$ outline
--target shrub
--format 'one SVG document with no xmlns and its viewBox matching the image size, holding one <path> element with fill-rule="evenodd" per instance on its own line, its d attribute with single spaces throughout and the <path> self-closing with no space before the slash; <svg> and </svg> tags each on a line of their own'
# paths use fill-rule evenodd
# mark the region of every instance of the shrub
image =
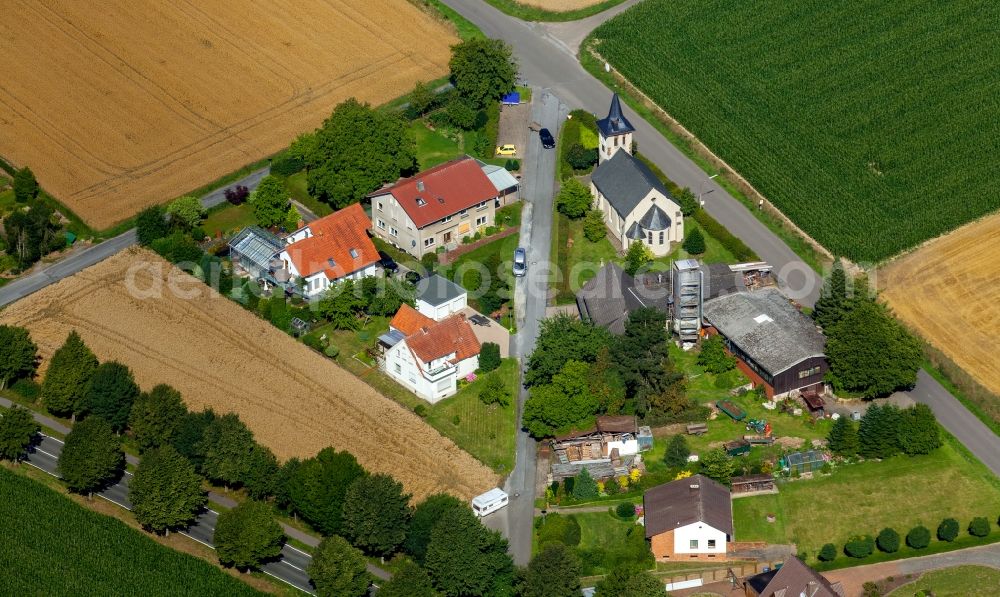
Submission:
<svg viewBox="0 0 1000 597">
<path fill-rule="evenodd" d="M 156 240 L 166 237 L 169 233 L 169 227 L 166 221 L 165 214 L 163 208 L 158 205 L 154 205 L 140 212 L 137 217 L 136 222 L 137 238 L 139 243 L 144 246 L 149 246 Z"/>
<path fill-rule="evenodd" d="M 489 405 L 497 404 L 502 407 L 507 407 L 510 403 L 510 393 L 504 380 L 500 377 L 498 372 L 485 376 L 480 389 L 478 397 L 484 404 Z"/>
<path fill-rule="evenodd" d="M 206 239 L 207 235 L 204 229 L 200 226 L 195 226 L 191 231 L 191 236 L 194 241 L 200 242 Z"/>
<path fill-rule="evenodd" d="M 683 247 L 686 252 L 690 254 L 697 255 L 704 253 L 706 249 L 706 245 L 704 237 L 699 228 L 693 228 L 687 235 L 683 242 Z"/>
<path fill-rule="evenodd" d="M 900 544 L 900 538 L 898 533 L 892 528 L 884 528 L 879 534 L 876 539 L 876 544 L 879 550 L 888 553 L 893 553 L 899 550 Z"/>
<path fill-rule="evenodd" d="M 22 378 L 17 380 L 11 387 L 11 391 L 28 401 L 33 402 L 37 401 L 41 394 L 41 386 L 36 382 L 32 380 Z"/>
<path fill-rule="evenodd" d="M 427 406 L 423 404 L 419 404 L 414 407 L 413 411 L 418 417 L 425 418 L 428 414 Z"/>
<path fill-rule="evenodd" d="M 270 170 L 270 174 L 285 177 L 291 176 L 299 172 L 305 168 L 305 164 L 301 157 L 295 156 L 285 156 L 272 162 Z"/>
<path fill-rule="evenodd" d="M 433 272 L 439 262 L 439 258 L 436 252 L 430 252 L 424 254 L 421 258 L 421 263 L 428 273 Z"/>
<path fill-rule="evenodd" d="M 339 354 L 340 350 L 339 347 L 333 344 L 329 344 L 324 351 L 325 355 L 330 358 L 336 358 Z"/>
<path fill-rule="evenodd" d="M 939 525 L 937 529 L 937 538 L 942 541 L 951 542 L 959 535 L 959 525 L 957 520 L 953 518 L 945 518 Z"/>
<path fill-rule="evenodd" d="M 575 499 L 581 500 L 592 499 L 598 496 L 596 483 L 586 468 L 583 468 L 577 476 L 572 494 Z"/>
<path fill-rule="evenodd" d="M 987 518 L 983 517 L 975 517 L 970 523 L 968 529 L 969 534 L 976 537 L 986 537 L 990 532 L 990 524 Z"/>
<path fill-rule="evenodd" d="M 851 557 L 860 559 L 865 558 L 872 554 L 874 550 L 874 541 L 871 536 L 865 535 L 852 537 L 845 545 L 844 550 L 847 555 Z"/>
<path fill-rule="evenodd" d="M 568 477 L 563 480 L 563 485 L 566 495 L 572 495 L 574 490 L 575 484 L 575 477 Z"/>
<path fill-rule="evenodd" d="M 607 230 L 602 213 L 597 210 L 589 210 L 586 214 L 583 226 L 584 235 L 587 240 L 591 242 L 597 242 L 606 237 Z"/>
<path fill-rule="evenodd" d="M 245 185 L 235 185 L 237 186 L 225 189 L 224 194 L 226 199 L 230 204 L 238 206 L 244 204 L 251 193 Z"/>
<path fill-rule="evenodd" d="M 836 557 L 837 553 L 836 546 L 831 543 L 826 543 L 820 550 L 817 557 L 821 561 L 826 562 L 833 561 Z"/>
<path fill-rule="evenodd" d="M 566 154 L 566 159 L 570 166 L 576 171 L 581 172 L 589 170 L 598 160 L 598 149 L 589 149 L 578 143 L 574 143 L 569 148 Z"/>
<path fill-rule="evenodd" d="M 453 425 L 457 426 L 460 424 L 461 420 L 459 414 L 454 414 L 451 421 Z"/>
<path fill-rule="evenodd" d="M 913 549 L 922 549 L 927 547 L 930 542 L 930 531 L 925 527 L 919 525 L 910 530 L 906 537 L 906 544 Z"/>
<path fill-rule="evenodd" d="M 628 519 L 635 515 L 635 508 L 633 504 L 628 502 L 623 502 L 618 504 L 615 510 L 616 514 L 621 518 Z"/>
<path fill-rule="evenodd" d="M 498 344 L 491 342 L 486 342 L 482 344 L 479 359 L 479 368 L 484 373 L 492 371 L 498 368 L 501 364 L 500 349 Z"/>
<path fill-rule="evenodd" d="M 487 226 L 484 231 L 485 236 L 491 236 L 496 234 L 500 232 L 500 228 L 497 226 Z"/>
</svg>

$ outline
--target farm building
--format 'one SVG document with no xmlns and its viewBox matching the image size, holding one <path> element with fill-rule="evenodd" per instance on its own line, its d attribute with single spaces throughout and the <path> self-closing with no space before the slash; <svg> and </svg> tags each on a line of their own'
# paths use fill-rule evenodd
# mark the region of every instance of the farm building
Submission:
<svg viewBox="0 0 1000 597">
<path fill-rule="evenodd" d="M 809 450 L 788 454 L 780 459 L 779 464 L 783 470 L 796 471 L 800 473 L 806 473 L 818 470 L 830 459 L 826 453 L 819 450 Z"/>
<path fill-rule="evenodd" d="M 645 492 L 643 498 L 645 533 L 657 561 L 667 560 L 684 561 L 694 559 L 726 559 L 728 548 L 733 536 L 732 504 L 729 489 L 713 480 L 700 474 L 658 486 Z"/>
<path fill-rule="evenodd" d="M 435 403 L 456 393 L 458 379 L 476 371 L 479 366 L 480 345 L 470 325 L 462 314 L 452 315 L 440 321 L 432 321 L 405 304 L 393 319 L 389 332 L 379 337 L 378 346 L 382 353 L 379 359 L 380 367 L 393 379 L 428 402 Z"/>
<path fill-rule="evenodd" d="M 437 274 L 434 274 L 419 281 L 416 286 L 416 307 L 419 312 L 428 317 L 435 320 L 443 319 L 466 308 L 468 303 L 466 290 L 457 284 Z"/>
<path fill-rule="evenodd" d="M 746 597 L 791 597 L 795 596 L 816 597 L 844 597 L 845 593 L 843 586 L 838 582 L 833 584 L 820 574 L 806 565 L 797 557 L 791 556 L 781 565 L 771 570 L 747 577 L 743 581 L 743 586 Z"/>
<path fill-rule="evenodd" d="M 599 145 L 599 162 L 591 177 L 591 191 L 594 198 L 594 207 L 603 214 L 606 226 L 621 248 L 628 247 L 633 241 L 642 243 L 656 256 L 663 256 L 669 253 L 674 243 L 683 241 L 684 236 L 683 215 L 676 201 L 659 178 L 640 160 L 632 155 L 632 137 L 635 130 L 622 113 L 619 99 L 615 93 L 607 117 L 598 121 Z"/>
<path fill-rule="evenodd" d="M 465 156 L 437 166 L 374 192 L 370 194 L 374 224 L 373 233 L 398 248 L 419 258 L 425 253 L 437 251 L 438 247 L 453 248 L 464 238 L 495 224 L 496 206 L 517 192 L 511 190 L 511 180 L 516 180 L 493 169 L 470 157 Z"/>
<path fill-rule="evenodd" d="M 592 279 L 588 280 L 577 294 L 576 300 L 581 319 L 607 329 L 614 334 L 619 335 L 624 334 L 625 324 L 629 314 L 643 307 L 652 307 L 667 313 L 669 297 L 669 276 L 661 274 L 643 277 L 638 280 L 624 271 L 621 266 L 612 261 L 602 267 Z"/>
<path fill-rule="evenodd" d="M 293 232 L 285 240 L 286 245 L 279 255 L 282 271 L 279 276 L 288 278 L 288 284 L 297 286 L 300 279 L 304 282 L 303 294 L 307 297 L 317 296 L 339 280 L 356 279 L 375 275 L 380 256 L 368 234 L 370 221 L 360 204 L 354 204 L 317 220 Z"/>
<path fill-rule="evenodd" d="M 738 366 L 751 380 L 756 387 L 763 387 L 768 398 L 781 398 L 802 390 L 821 390 L 828 365 L 824 354 L 825 338 L 809 317 L 801 314 L 776 287 L 766 287 L 750 292 L 740 292 L 717 297 L 704 302 L 704 315 L 708 334 L 719 333 L 723 338 L 727 348 L 738 360 Z"/>
<path fill-rule="evenodd" d="M 594 428 L 585 431 L 571 433 L 551 440 L 554 458 L 552 469 L 553 478 L 560 479 L 577 475 L 582 468 L 587 468 L 594 478 L 603 479 L 627 474 L 637 462 L 636 455 L 647 446 L 651 446 L 651 432 L 648 427 L 638 428 L 635 416 L 598 416 Z"/>
<path fill-rule="evenodd" d="M 274 266 L 273 259 L 282 250 L 284 243 L 275 235 L 257 226 L 250 226 L 242 230 L 229 241 L 230 255 L 234 267 L 244 272 L 249 276 L 256 279 L 271 279 L 271 270 Z"/>
<path fill-rule="evenodd" d="M 775 480 L 773 476 L 769 474 L 756 474 L 736 477 L 731 478 L 731 490 L 732 494 L 739 494 L 760 491 L 771 491 L 775 489 Z"/>
</svg>

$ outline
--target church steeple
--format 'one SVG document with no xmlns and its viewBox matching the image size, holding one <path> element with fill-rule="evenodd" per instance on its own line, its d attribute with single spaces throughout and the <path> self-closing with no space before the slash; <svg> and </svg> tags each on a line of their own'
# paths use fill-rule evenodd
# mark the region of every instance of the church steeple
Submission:
<svg viewBox="0 0 1000 597">
<path fill-rule="evenodd" d="M 599 161 L 602 162 L 611 158 L 618 149 L 622 149 L 631 154 L 632 136 L 635 130 L 622 111 L 619 97 L 616 92 L 612 98 L 611 103 L 607 117 L 597 121 L 600 140 Z"/>
</svg>

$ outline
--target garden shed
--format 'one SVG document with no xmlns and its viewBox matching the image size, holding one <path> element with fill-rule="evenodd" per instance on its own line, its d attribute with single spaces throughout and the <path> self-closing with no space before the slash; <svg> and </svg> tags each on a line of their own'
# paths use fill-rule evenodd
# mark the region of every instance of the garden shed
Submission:
<svg viewBox="0 0 1000 597">
<path fill-rule="evenodd" d="M 811 472 L 819 469 L 829 460 L 829 456 L 825 453 L 819 450 L 809 450 L 789 454 L 783 457 L 780 463 L 782 468 L 791 472 L 794 471 L 801 473 Z"/>
<path fill-rule="evenodd" d="M 731 478 L 731 492 L 734 494 L 739 494 L 760 491 L 771 491 L 775 489 L 775 481 L 773 476 L 769 474 L 755 474 L 751 475 L 741 476 Z"/>
</svg>

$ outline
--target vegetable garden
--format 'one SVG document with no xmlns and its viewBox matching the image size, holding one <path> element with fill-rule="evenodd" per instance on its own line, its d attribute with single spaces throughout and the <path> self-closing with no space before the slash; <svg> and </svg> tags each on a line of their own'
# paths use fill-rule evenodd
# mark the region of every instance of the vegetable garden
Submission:
<svg viewBox="0 0 1000 597">
<path fill-rule="evenodd" d="M 1000 5 L 977 0 L 964 3 L 928 3 L 915 0 L 859 5 L 812 2 L 733 3 L 709 0 L 682 3 L 648 0 L 596 29 L 597 52 L 717 153 L 801 227 L 831 251 L 857 261 L 879 261 L 999 208 L 1000 200 L 992 188 L 993 153 L 1000 143 L 995 73 L 1000 69 L 1000 48 L 989 25 L 1000 21 Z"/>
</svg>

